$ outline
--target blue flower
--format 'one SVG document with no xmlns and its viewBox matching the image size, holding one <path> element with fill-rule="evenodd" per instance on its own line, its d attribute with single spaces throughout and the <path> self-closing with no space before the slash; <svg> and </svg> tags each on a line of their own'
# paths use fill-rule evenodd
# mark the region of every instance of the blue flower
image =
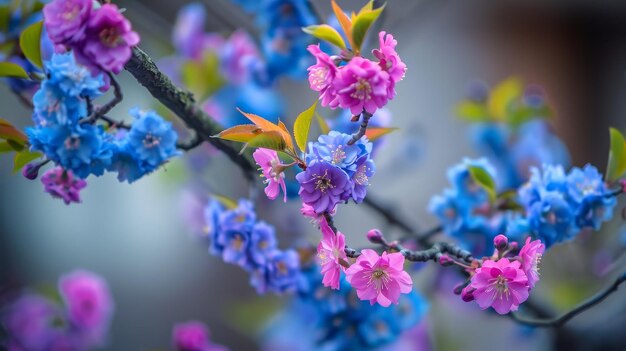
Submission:
<svg viewBox="0 0 626 351">
<path fill-rule="evenodd" d="M 268 259 L 266 264 L 252 273 L 251 278 L 251 283 L 256 289 L 258 293 L 262 294 L 268 292 L 272 292 L 280 294 L 290 292 L 296 292 L 298 288 L 300 279 L 300 267 L 298 254 L 293 250 L 282 251 L 278 250 L 274 250 L 267 258 Z"/>
<path fill-rule="evenodd" d="M 232 0 L 230 1 L 240 6 L 246 11 L 252 13 L 257 11 L 263 3 L 263 0 Z"/>
<path fill-rule="evenodd" d="M 562 193 L 555 191 L 541 191 L 538 198 L 527 210 L 527 214 L 530 228 L 537 238 L 541 239 L 547 248 L 556 243 L 571 239 L 576 235 L 579 230 L 575 223 L 574 217 L 575 213 L 573 208 L 566 200 Z"/>
<path fill-rule="evenodd" d="M 582 204 L 586 197 L 593 196 L 600 196 L 605 194 L 607 190 L 601 174 L 599 172 L 596 167 L 588 164 L 582 169 L 575 167 L 571 169 L 569 174 L 567 176 L 568 190 L 569 190 L 568 194 L 572 199 L 572 200 Z"/>
<path fill-rule="evenodd" d="M 352 195 L 353 200 L 357 203 L 361 203 L 364 199 L 366 195 L 369 184 L 369 179 L 374 175 L 375 171 L 375 165 L 372 159 L 365 155 L 359 158 L 356 163 L 356 172 L 352 175 L 351 182 L 353 184 Z"/>
<path fill-rule="evenodd" d="M 256 220 L 256 214 L 254 210 L 254 206 L 251 201 L 244 199 L 240 199 L 236 208 L 228 210 L 220 214 L 219 221 L 219 231 L 228 230 L 247 232 L 251 232 Z"/>
<path fill-rule="evenodd" d="M 171 123 L 166 121 L 153 111 L 142 111 L 138 109 L 133 109 L 129 112 L 137 119 L 133 122 L 132 127 L 127 136 L 129 145 L 136 158 L 146 173 L 150 172 L 161 166 L 164 162 L 173 157 L 181 154 L 176 148 L 176 143 L 178 136 Z"/>
<path fill-rule="evenodd" d="M 239 265 L 240 267 L 247 268 L 249 267 L 249 260 L 247 254 L 250 243 L 250 233 L 247 231 L 241 231 L 233 229 L 225 229 L 220 231 L 217 240 L 220 246 L 223 247 L 222 256 L 225 262 Z"/>
<path fill-rule="evenodd" d="M 209 245 L 209 250 L 211 254 L 216 255 L 221 255 L 223 251 L 223 246 L 219 244 L 217 238 L 220 232 L 221 228 L 220 223 L 220 219 L 221 215 L 225 210 L 221 203 L 218 201 L 213 199 L 212 198 L 204 209 L 203 213 L 205 225 L 205 231 L 210 242 Z"/>
<path fill-rule="evenodd" d="M 589 195 L 584 198 L 576 214 L 576 223 L 579 227 L 584 228 L 589 227 L 599 231 L 602 223 L 611 220 L 614 208 L 617 203 L 616 197 L 609 197 L 603 194 L 601 195 Z"/>
<path fill-rule="evenodd" d="M 104 131 L 101 126 L 97 126 L 85 124 L 74 128 L 67 126 L 57 126 L 42 128 L 27 128 L 27 133 L 32 150 L 42 152 L 51 160 L 65 169 L 70 170 L 79 178 L 86 178 L 89 174 L 102 175 L 104 171 L 111 163 L 113 152 L 113 147 L 109 137 Z"/>
<path fill-rule="evenodd" d="M 359 335 L 367 347 L 378 347 L 395 341 L 398 337 L 401 331 L 393 309 L 367 306 L 370 310 L 365 319 L 357 325 L 357 330 Z"/>
<path fill-rule="evenodd" d="M 64 54 L 53 54 L 51 60 L 45 62 L 45 66 L 48 76 L 48 83 L 57 88 L 60 96 L 95 98 L 103 94 L 101 90 L 105 84 L 104 79 L 102 74 L 98 74 L 96 77 L 92 76 L 91 72 L 85 67 L 76 63 L 73 53 L 69 52 Z"/>
<path fill-rule="evenodd" d="M 496 177 L 496 170 L 486 158 L 474 159 L 465 158 L 461 163 L 450 168 L 447 173 L 448 179 L 458 193 L 459 199 L 463 202 L 467 202 L 467 205 L 479 203 L 484 203 L 488 198 L 487 192 L 478 184 L 472 179 L 469 171 L 469 167 L 479 167 L 486 171 L 495 181 Z"/>
<path fill-rule="evenodd" d="M 335 131 L 331 131 L 326 135 L 321 135 L 316 142 L 309 143 L 309 151 L 306 156 L 307 164 L 315 160 L 324 161 L 332 164 L 340 168 L 351 177 L 357 170 L 357 160 L 366 157 L 362 162 L 366 162 L 372 150 L 372 144 L 365 138 L 360 139 L 352 145 L 347 145 L 353 136 Z"/>
<path fill-rule="evenodd" d="M 276 239 L 274 227 L 264 222 L 259 222 L 254 225 L 250 236 L 249 255 L 252 261 L 255 264 L 259 266 L 265 265 L 269 254 L 276 249 Z"/>
<path fill-rule="evenodd" d="M 33 99 L 34 108 L 33 119 L 36 126 L 46 127 L 60 125 L 76 125 L 81 118 L 86 117 L 87 113 L 87 109 L 85 101 L 75 96 L 69 96 L 62 93 L 55 84 L 47 80 L 41 84 L 38 91 L 34 94 Z"/>
<path fill-rule="evenodd" d="M 445 189 L 442 194 L 433 196 L 430 201 L 428 207 L 428 211 L 437 217 L 442 225 L 445 232 L 452 236 L 456 236 L 461 233 L 460 230 L 467 215 L 467 209 L 460 206 L 457 202 L 457 192 L 452 189 Z"/>
<path fill-rule="evenodd" d="M 110 171 L 117 172 L 117 179 L 121 182 L 128 181 L 126 182 L 131 183 L 143 177 L 146 173 L 145 169 L 140 164 L 136 158 L 133 151 L 126 140 L 122 139 L 114 143 L 113 156 L 112 161 L 107 170 Z"/>
</svg>

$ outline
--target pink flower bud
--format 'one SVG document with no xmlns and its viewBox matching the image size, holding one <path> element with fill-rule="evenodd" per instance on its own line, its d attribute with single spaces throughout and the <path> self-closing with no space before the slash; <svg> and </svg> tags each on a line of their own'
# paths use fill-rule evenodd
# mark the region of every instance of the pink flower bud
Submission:
<svg viewBox="0 0 626 351">
<path fill-rule="evenodd" d="M 367 238 L 370 242 L 375 243 L 382 243 L 384 239 L 383 240 L 383 236 L 382 232 L 377 229 L 371 229 L 371 230 L 367 232 Z"/>
<path fill-rule="evenodd" d="M 438 261 L 440 265 L 444 266 L 448 266 L 454 263 L 454 262 L 448 255 L 442 254 L 441 256 L 440 254 Z"/>
<path fill-rule="evenodd" d="M 512 251 L 516 251 L 519 247 L 519 243 L 514 241 L 510 243 L 509 242 L 509 247 Z"/>
<path fill-rule="evenodd" d="M 470 286 L 466 286 L 461 292 L 461 297 L 464 302 L 470 302 L 474 300 L 474 297 L 473 293 L 475 289 Z"/>
<path fill-rule="evenodd" d="M 505 235 L 501 234 L 499 234 L 493 239 L 494 247 L 499 251 L 503 251 L 507 248 L 508 244 L 508 239 Z"/>
</svg>

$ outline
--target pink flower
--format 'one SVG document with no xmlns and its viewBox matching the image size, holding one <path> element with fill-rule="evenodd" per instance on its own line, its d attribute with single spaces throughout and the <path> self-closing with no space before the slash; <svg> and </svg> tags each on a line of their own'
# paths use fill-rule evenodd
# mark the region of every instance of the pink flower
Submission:
<svg viewBox="0 0 626 351">
<path fill-rule="evenodd" d="M 309 67 L 308 70 L 309 74 L 308 79 L 312 90 L 320 92 L 320 99 L 323 106 L 328 106 L 336 99 L 336 94 L 332 84 L 334 79 L 337 74 L 338 70 L 331 58 L 319 48 L 319 45 L 309 45 L 307 49 L 317 60 L 316 64 Z"/>
<path fill-rule="evenodd" d="M 475 274 L 471 279 L 470 287 L 475 289 L 472 294 L 481 309 L 486 309 L 492 306 L 496 312 L 500 314 L 505 314 L 511 311 L 516 311 L 519 305 L 525 301 L 529 295 L 529 289 L 528 280 L 525 273 L 520 267 L 520 262 L 516 261 L 511 262 L 507 258 L 503 258 L 497 261 L 488 260 L 484 261 L 482 267 L 477 269 Z"/>
<path fill-rule="evenodd" d="M 387 91 L 389 83 L 389 75 L 377 64 L 367 59 L 357 56 L 350 60 L 346 66 L 342 67 L 333 82 L 333 88 L 337 94 L 337 104 L 342 108 L 349 109 L 353 115 L 359 115 L 364 110 L 372 115 L 378 108 L 382 108 L 388 102 L 388 95 Z"/>
<path fill-rule="evenodd" d="M 113 310 L 113 302 L 106 281 L 102 278 L 90 272 L 78 270 L 66 275 L 61 278 L 59 282 L 59 290 L 67 307 L 69 317 L 74 327 L 78 328 L 85 332 L 85 336 L 90 343 L 101 344 L 106 336 Z"/>
<path fill-rule="evenodd" d="M 532 290 L 539 279 L 538 265 L 545 250 L 544 244 L 539 240 L 535 240 L 531 242 L 531 238 L 528 237 L 525 244 L 520 251 L 519 255 L 521 259 L 521 266 L 528 279 L 528 284 Z"/>
<path fill-rule="evenodd" d="M 225 351 L 227 348 L 210 342 L 209 331 L 204 323 L 197 321 L 191 321 L 184 323 L 176 324 L 173 331 L 172 340 L 174 346 L 177 351 Z"/>
<path fill-rule="evenodd" d="M 61 44 L 63 45 L 81 40 L 84 36 L 84 27 L 91 13 L 93 0 L 54 0 L 43 7 L 44 21 L 47 34 L 54 44 Z"/>
<path fill-rule="evenodd" d="M 97 10 L 93 12 L 87 23 L 84 40 L 74 47 L 77 59 L 82 63 L 92 68 L 95 67 L 118 74 L 129 60 L 132 54 L 132 47 L 137 45 L 140 40 L 139 35 L 133 31 L 130 23 L 120 12 L 116 5 L 107 3 L 103 5 Z"/>
<path fill-rule="evenodd" d="M 342 233 L 338 232 L 335 234 L 328 224 L 325 218 L 320 219 L 320 229 L 323 236 L 317 248 L 318 257 L 321 265 L 321 272 L 323 275 L 323 285 L 330 288 L 338 290 L 339 286 L 341 272 L 344 268 L 339 261 L 348 259 L 344 251 L 345 245 L 345 237 Z"/>
<path fill-rule="evenodd" d="M 312 206 L 305 203 L 303 203 L 301 208 L 300 211 L 303 216 L 311 218 L 311 221 L 316 224 L 320 224 L 320 221 L 325 220 L 323 213 L 316 213 L 313 207 Z M 337 207 L 335 207 L 331 212 L 330 210 L 330 215 L 333 216 L 337 213 L 336 212 Z"/>
<path fill-rule="evenodd" d="M 387 96 L 389 100 L 393 99 L 396 95 L 395 86 L 396 83 L 404 78 L 407 68 L 406 64 L 401 60 L 395 49 L 397 42 L 391 34 L 387 34 L 384 30 L 379 33 L 380 49 L 376 49 L 372 51 L 374 56 L 379 59 L 379 64 L 383 70 L 387 72 L 389 76 L 389 83 L 387 89 Z"/>
<path fill-rule="evenodd" d="M 349 267 L 346 271 L 346 277 L 348 281 L 357 291 L 358 297 L 362 300 L 369 300 L 372 305 L 377 302 L 382 306 L 387 307 L 392 303 L 397 304 L 401 293 L 409 293 L 412 289 L 412 280 L 408 273 L 405 272 L 403 267 L 405 258 L 401 253 L 393 253 L 389 254 L 385 252 L 380 256 L 373 250 L 369 249 L 365 249 L 357 259 L 356 263 Z"/>
<path fill-rule="evenodd" d="M 253 154 L 254 161 L 259 165 L 262 172 L 262 176 L 266 178 L 267 185 L 265 189 L 265 193 L 269 199 L 274 200 L 278 195 L 281 188 L 284 194 L 284 202 L 286 202 L 287 195 L 286 191 L 285 176 L 283 172 L 285 168 L 285 166 L 281 164 L 276 151 L 259 147 Z"/>
</svg>

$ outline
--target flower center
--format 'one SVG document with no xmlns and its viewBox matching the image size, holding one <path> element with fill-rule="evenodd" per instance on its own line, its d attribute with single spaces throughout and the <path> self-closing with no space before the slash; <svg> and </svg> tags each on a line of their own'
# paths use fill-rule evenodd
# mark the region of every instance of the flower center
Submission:
<svg viewBox="0 0 626 351">
<path fill-rule="evenodd" d="M 369 179 L 366 173 L 369 170 L 365 164 L 363 164 L 358 168 L 356 174 L 355 172 L 354 181 L 359 185 L 364 186 L 369 185 Z"/>
<path fill-rule="evenodd" d="M 353 84 L 353 87 L 354 91 L 349 95 L 353 98 L 360 100 L 368 100 L 372 97 L 371 96 L 372 89 L 370 84 L 366 79 L 362 78 L 358 78 L 356 83 Z"/>
<path fill-rule="evenodd" d="M 150 133 L 149 133 L 144 137 L 143 142 L 144 147 L 148 148 L 152 148 L 158 146 L 160 143 L 160 138 L 155 136 Z"/>
<path fill-rule="evenodd" d="M 80 6 L 77 6 L 68 2 L 66 2 L 64 11 L 60 14 L 60 17 L 64 20 L 68 22 L 74 20 L 80 12 Z"/>
<path fill-rule="evenodd" d="M 237 250 L 241 250 L 243 246 L 243 239 L 241 235 L 237 234 L 235 235 L 234 236 L 232 242 L 233 247 Z"/>
<path fill-rule="evenodd" d="M 74 150 L 79 148 L 80 146 L 80 138 L 75 136 L 70 136 L 65 140 L 64 144 L 66 149 L 70 150 Z"/>
<path fill-rule="evenodd" d="M 268 246 L 268 245 L 267 241 L 263 240 L 258 243 L 258 247 L 263 250 L 264 248 L 265 250 Z"/>
<path fill-rule="evenodd" d="M 495 280 L 494 284 L 495 286 L 497 296 L 500 298 L 503 296 L 507 296 L 508 298 L 509 292 L 508 286 L 507 284 L 507 280 L 503 275 L 499 275 Z"/>
<path fill-rule="evenodd" d="M 276 264 L 276 266 L 280 274 L 284 275 L 288 273 L 288 271 L 287 267 L 285 263 L 281 261 Z"/>
<path fill-rule="evenodd" d="M 323 193 L 325 193 L 330 187 L 330 189 L 334 188 L 334 186 L 331 181 L 328 175 L 328 171 L 325 171 L 324 175 L 320 176 L 318 175 L 314 175 L 312 176 L 316 179 L 315 184 L 315 190 L 319 190 Z"/>
<path fill-rule="evenodd" d="M 332 157 L 332 163 L 336 165 L 342 163 L 345 158 L 346 158 L 346 154 L 344 150 L 342 145 L 338 145 L 331 153 Z"/>
<path fill-rule="evenodd" d="M 106 28 L 101 31 L 99 35 L 101 41 L 104 45 L 112 48 L 117 46 L 117 45 L 121 40 L 119 33 L 117 29 L 113 27 L 109 27 L 111 28 Z"/>
</svg>

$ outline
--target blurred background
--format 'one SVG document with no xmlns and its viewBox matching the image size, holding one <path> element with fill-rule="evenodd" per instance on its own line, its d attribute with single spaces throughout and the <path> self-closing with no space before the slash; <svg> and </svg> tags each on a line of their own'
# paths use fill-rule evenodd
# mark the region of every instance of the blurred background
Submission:
<svg viewBox="0 0 626 351">
<path fill-rule="evenodd" d="M 398 52 L 409 68 L 405 79 L 397 86 L 398 96 L 388 106 L 393 118 L 391 125 L 400 128 L 375 157 L 379 173 L 373 178 L 369 194 L 424 230 L 437 222 L 426 210 L 429 199 L 448 185 L 445 170 L 465 157 L 478 155 L 469 138 L 470 125 L 455 116 L 454 108 L 465 96 L 468 82 L 479 78 L 492 85 L 512 75 L 544 88 L 556 113 L 550 124 L 570 150 L 573 166 L 591 163 L 604 170 L 609 146 L 608 126 L 626 131 L 626 2 L 586 2 L 417 0 L 411 1 L 388 0 L 382 28 L 398 38 Z M 257 331 L 272 309 L 282 301 L 274 297 L 258 297 L 249 285 L 247 273 L 208 254 L 189 229 L 188 203 L 197 190 L 188 186 L 182 159 L 132 185 L 121 184 L 111 175 L 90 179 L 81 204 L 68 206 L 44 193 L 40 184 L 11 173 L 10 156 L 0 155 L 0 292 L 5 300 L 21 287 L 54 284 L 61 274 L 79 267 L 93 271 L 107 278 L 116 304 L 108 350 L 155 350 L 169 347 L 172 324 L 197 318 L 209 325 L 213 340 L 236 350 L 258 350 Z M 604 303 L 570 322 L 563 331 L 522 329 L 508 318 L 500 318 L 430 286 L 441 270 L 432 264 L 416 274 L 417 288 L 432 303 L 427 318 L 428 332 L 434 349 L 450 350 L 507 349 L 512 350 L 569 348 L 574 349 L 626 349 L 626 288 L 614 294 Z M 542 260 L 542 280 L 534 294 L 551 313 L 558 314 L 606 285 L 626 267 L 622 254 L 626 251 L 621 220 L 617 216 L 598 233 L 555 248 Z M 142 37 L 141 47 L 155 59 L 172 54 L 171 33 L 179 9 L 188 1 L 117 1 Z M 259 216 L 277 227 L 282 248 L 300 240 L 315 241 L 316 230 L 299 214 L 297 201 L 269 203 L 259 197 Z M 227 0 L 207 0 L 203 2 L 208 14 L 206 30 L 227 34 L 239 27 L 258 35 L 251 16 Z M 365 245 L 364 233 L 374 226 L 393 236 L 398 234 L 367 207 L 343 206 L 337 223 L 353 246 Z M 249 190 L 238 169 L 222 155 L 211 155 L 211 168 L 203 177 L 210 186 L 233 198 L 246 196 Z M 302 80 L 280 79 L 277 84 L 286 104 L 285 120 L 291 120 L 317 97 Z M 153 98 L 124 71 L 120 76 L 126 99 L 112 114 L 123 119 L 129 107 L 154 107 Z M 30 113 L 3 84 L 0 88 L 1 117 L 21 127 L 31 124 Z M 331 14 L 329 1 L 314 0 L 316 8 L 325 16 Z M 598 275 L 596 265 L 602 257 L 616 264 Z M 341 0 L 343 9 L 359 9 L 363 1 Z M 475 337 L 488 331 L 489 338 Z M 202 157 L 202 150 L 191 152 Z"/>
</svg>

